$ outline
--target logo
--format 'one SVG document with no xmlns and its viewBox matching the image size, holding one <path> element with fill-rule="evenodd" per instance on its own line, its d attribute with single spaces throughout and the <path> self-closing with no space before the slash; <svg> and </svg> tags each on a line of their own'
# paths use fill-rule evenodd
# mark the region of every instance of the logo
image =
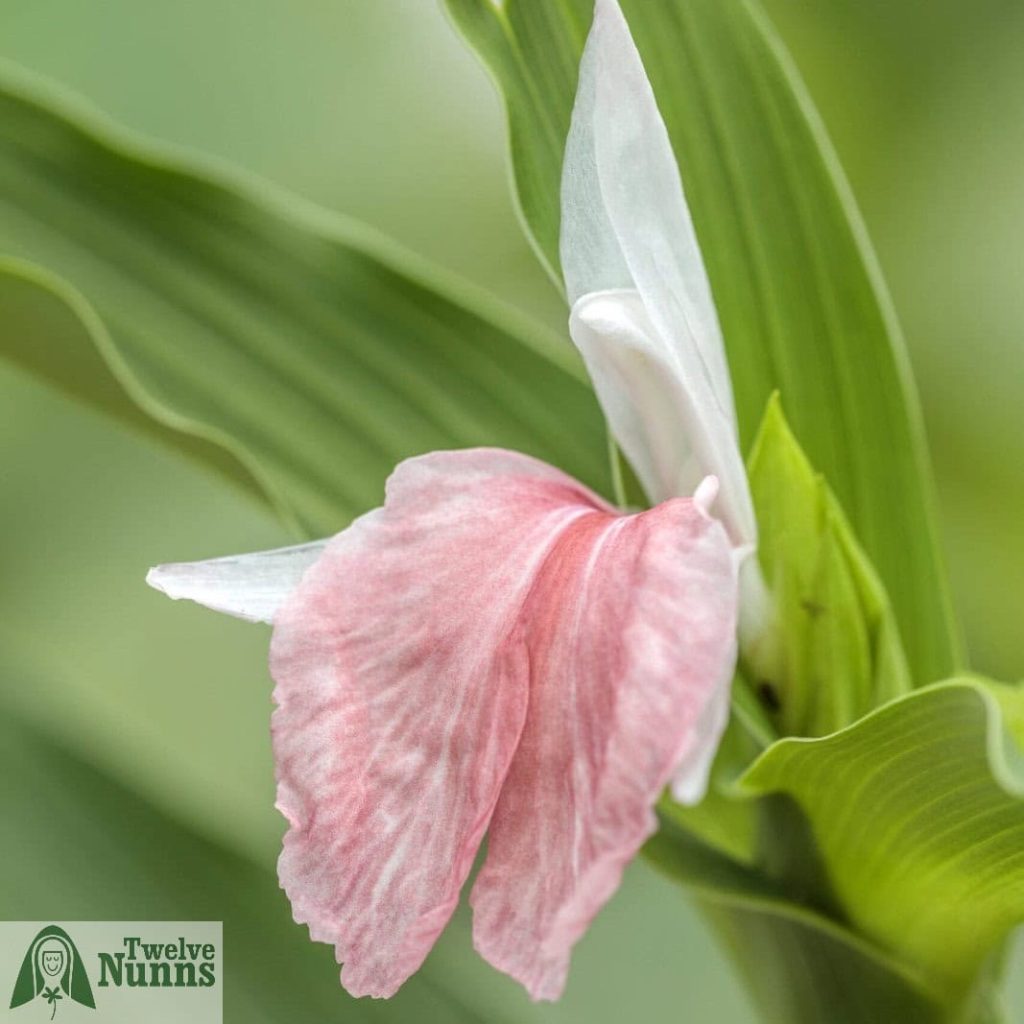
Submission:
<svg viewBox="0 0 1024 1024">
<path fill-rule="evenodd" d="M 171 1024 L 223 1024 L 223 927 L 220 921 L 36 921 L 0 921 L 0 1024 Z"/>
<path fill-rule="evenodd" d="M 50 1020 L 55 1018 L 59 1002 L 69 1000 L 95 1010 L 95 1004 L 86 968 L 75 944 L 66 931 L 53 924 L 40 930 L 28 947 L 15 983 L 10 1004 L 12 1009 L 37 999 L 43 999 L 52 1009 Z"/>
</svg>

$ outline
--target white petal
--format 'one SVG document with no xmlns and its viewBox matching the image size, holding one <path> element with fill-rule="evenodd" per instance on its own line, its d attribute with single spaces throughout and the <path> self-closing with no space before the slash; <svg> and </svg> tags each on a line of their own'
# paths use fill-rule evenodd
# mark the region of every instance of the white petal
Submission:
<svg viewBox="0 0 1024 1024">
<path fill-rule="evenodd" d="M 674 772 L 671 784 L 671 793 L 676 802 L 684 805 L 693 806 L 701 802 L 708 789 L 714 759 L 729 718 L 731 703 L 730 687 L 722 687 L 706 706 L 702 714 L 693 725 L 687 738 L 686 747 Z"/>
<path fill-rule="evenodd" d="M 317 561 L 327 542 L 323 540 L 297 546 L 189 563 L 175 563 L 158 566 L 149 571 L 145 582 L 174 599 L 189 599 L 212 609 L 250 621 L 272 623 L 278 610 L 300 581 L 306 570 Z"/>
<path fill-rule="evenodd" d="M 567 290 L 579 323 L 584 318 L 582 300 L 596 292 L 633 291 L 644 312 L 644 351 L 658 366 L 648 370 L 642 394 L 625 393 L 614 399 L 607 386 L 597 390 L 617 438 L 654 501 L 688 493 L 706 473 L 722 477 L 724 503 L 738 503 L 729 485 L 735 468 L 713 460 L 718 451 L 738 445 L 732 390 L 720 327 L 673 151 L 649 82 L 623 16 L 615 0 L 598 0 L 580 71 L 578 90 L 563 166 L 561 255 Z M 676 428 L 681 417 L 688 423 L 688 434 L 672 433 L 656 424 L 648 405 L 663 410 L 676 403 L 681 389 L 687 393 L 687 408 L 671 425 Z M 733 539 L 740 544 L 756 540 L 753 517 L 740 507 L 732 509 Z M 638 466 L 638 448 L 645 443 L 656 447 Z M 625 418 L 640 434 L 619 434 Z M 627 417 L 622 410 L 629 403 L 637 407 Z M 745 474 L 733 480 L 746 488 Z"/>
<path fill-rule="evenodd" d="M 733 416 L 730 379 L 718 319 L 675 157 L 654 94 L 618 3 L 613 0 L 598 0 L 580 71 L 578 90 L 563 171 L 562 261 L 571 303 L 584 293 L 617 287 L 637 287 L 655 324 L 670 337 L 682 331 L 685 340 L 696 347 L 723 410 Z"/>
<path fill-rule="evenodd" d="M 735 545 L 751 544 L 757 533 L 745 470 L 731 421 L 713 399 L 707 375 L 678 357 L 677 349 L 664 343 L 637 290 L 617 290 L 585 295 L 574 305 L 570 319 L 570 332 L 583 357 L 612 430 L 650 499 L 656 503 L 672 497 L 692 495 L 707 475 L 717 475 L 721 489 L 713 507 Z"/>
</svg>

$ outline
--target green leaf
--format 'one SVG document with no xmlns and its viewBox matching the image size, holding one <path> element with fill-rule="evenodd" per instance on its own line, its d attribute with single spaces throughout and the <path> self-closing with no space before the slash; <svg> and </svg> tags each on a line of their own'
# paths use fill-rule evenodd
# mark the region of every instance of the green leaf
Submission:
<svg viewBox="0 0 1024 1024">
<path fill-rule="evenodd" d="M 3 315 L 0 330 L 0 354 L 72 398 L 102 410 L 133 429 L 168 442 L 235 481 L 241 487 L 262 493 L 242 462 L 231 456 L 225 447 L 200 437 L 198 426 L 181 424 L 181 430 L 169 428 L 144 411 L 150 400 L 139 389 L 137 401 L 131 398 L 135 380 L 125 373 L 122 384 L 115 375 L 121 366 L 117 351 L 102 321 L 84 298 L 51 273 L 26 262 L 0 256 L 0 309 Z"/>
<path fill-rule="evenodd" d="M 951 1020 L 940 999 L 912 969 L 816 910 L 789 899 L 781 887 L 761 873 L 727 860 L 667 820 L 644 850 L 657 867 L 688 889 L 733 956 L 765 1019 L 790 1024 L 876 1024 L 880 1021 L 898 1021 L 902 1024 L 950 1024 Z"/>
<path fill-rule="evenodd" d="M 709 794 L 697 807 L 681 807 L 666 795 L 659 804 L 660 830 L 644 847 L 645 857 L 692 895 L 736 964 L 765 1020 L 799 1024 L 819 1024 L 823 1019 L 838 1024 L 875 1024 L 880 1020 L 920 1024 L 948 1024 L 951 1020 L 941 998 L 914 969 L 850 929 L 827 900 L 818 899 L 820 889 L 827 886 L 813 841 L 798 813 L 775 798 L 745 799 L 735 781 L 765 744 L 764 729 L 756 720 L 760 708 L 749 705 L 747 684 L 737 679 L 732 720 L 716 757 Z"/>
<path fill-rule="evenodd" d="M 800 443 L 833 487 L 892 596 L 916 683 L 930 682 L 954 672 L 959 655 L 932 520 L 930 486 L 917 407 L 896 322 L 858 216 L 827 139 L 796 72 L 757 5 L 747 0 L 623 0 L 623 6 L 652 82 L 680 165 L 724 330 L 744 443 L 750 442 L 770 393 L 780 391 Z M 557 281 L 560 171 L 581 50 L 591 18 L 592 0 L 539 3 L 528 0 L 446 0 L 451 16 L 494 73 L 508 108 L 513 166 L 522 212 L 540 254 Z"/>
<path fill-rule="evenodd" d="M 55 277 L 10 261 L 0 268 L 0 353 L 124 419 L 138 420 L 109 380 L 111 372 L 146 413 L 183 435 L 182 448 L 226 468 L 224 449 L 245 468 L 230 467 L 233 479 L 256 479 L 282 513 L 310 534 L 329 534 L 381 499 L 383 480 L 398 460 L 426 450 L 477 445 L 501 445 L 543 457 L 607 494 L 608 472 L 603 421 L 572 348 L 461 286 L 445 280 L 357 227 L 239 175 L 146 148 L 61 98 L 46 97 L 9 74 L 0 97 L 0 252 L 47 268 Z M 88 336 L 108 368 L 82 348 Z"/>
<path fill-rule="evenodd" d="M 759 1007 L 762 1021 L 780 1024 L 878 1024 L 883 1021 L 904 1024 L 951 1024 L 951 1019 L 938 1000 L 881 953 L 855 941 L 844 931 L 798 913 L 792 906 L 783 914 L 704 901 L 701 906 L 723 945 L 729 950 Z"/>
<path fill-rule="evenodd" d="M 749 478 L 759 526 L 759 558 L 771 593 L 777 621 L 757 659 L 758 686 L 772 689 L 778 706 L 776 716 L 782 735 L 820 735 L 835 731 L 910 689 L 910 680 L 895 618 L 884 586 L 859 546 L 836 498 L 811 466 L 789 428 L 777 396 L 770 401 L 749 462 Z"/>
<path fill-rule="evenodd" d="M 1024 690 L 966 677 L 922 689 L 894 701 L 834 735 L 819 739 L 784 739 L 765 751 L 740 782 L 743 791 L 751 795 L 786 794 L 801 808 L 822 861 L 836 906 L 852 928 L 918 971 L 947 1000 L 962 1000 L 972 993 L 1009 930 L 1024 919 L 1024 760 L 1018 741 L 1024 738 Z"/>
</svg>

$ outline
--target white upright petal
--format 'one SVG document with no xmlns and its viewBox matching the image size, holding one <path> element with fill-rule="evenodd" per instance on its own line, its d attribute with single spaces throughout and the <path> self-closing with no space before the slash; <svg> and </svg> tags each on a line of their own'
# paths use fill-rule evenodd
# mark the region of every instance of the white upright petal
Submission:
<svg viewBox="0 0 1024 1024">
<path fill-rule="evenodd" d="M 721 488 L 714 508 L 736 546 L 748 546 L 757 533 L 745 470 L 731 423 L 713 399 L 705 375 L 679 363 L 671 347 L 664 344 L 637 290 L 613 290 L 585 295 L 573 306 L 569 330 L 582 355 L 600 401 L 617 440 L 652 502 L 692 494 L 708 474 L 717 476 Z"/>
<path fill-rule="evenodd" d="M 198 562 L 165 564 L 151 569 L 146 578 L 146 583 L 174 599 L 188 599 L 212 609 L 250 621 L 272 623 L 280 607 L 298 584 L 306 570 L 318 560 L 327 542 L 323 540 L 301 545 Z"/>
<path fill-rule="evenodd" d="M 597 0 L 592 28 L 581 61 L 579 83 L 563 166 L 561 256 L 567 290 L 574 307 L 570 326 L 574 341 L 584 354 L 613 431 L 653 501 L 691 492 L 706 474 L 718 475 L 723 485 L 717 508 L 736 544 L 753 543 L 756 532 L 738 441 L 731 385 L 719 323 L 673 151 L 652 90 L 622 12 L 615 0 Z"/>
</svg>

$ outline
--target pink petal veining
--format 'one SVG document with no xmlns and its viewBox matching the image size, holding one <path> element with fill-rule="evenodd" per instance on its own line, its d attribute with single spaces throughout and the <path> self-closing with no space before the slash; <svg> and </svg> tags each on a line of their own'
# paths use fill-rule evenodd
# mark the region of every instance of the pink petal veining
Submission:
<svg viewBox="0 0 1024 1024">
<path fill-rule="evenodd" d="M 278 870 L 298 921 L 308 923 L 313 938 L 333 944 L 351 993 L 389 996 L 418 968 L 451 914 L 488 824 L 492 829 L 488 858 L 474 891 L 476 940 L 485 956 L 541 997 L 557 995 L 572 944 L 617 885 L 623 864 L 653 828 L 651 804 L 692 740 L 691 732 L 709 701 L 727 684 L 734 652 L 735 578 L 725 531 L 686 498 L 625 518 L 567 475 L 523 455 L 483 449 L 430 455 L 401 464 L 389 482 L 386 504 L 333 539 L 276 618 L 271 657 L 278 705 L 273 724 L 279 806 L 290 822 Z"/>
<path fill-rule="evenodd" d="M 475 945 L 485 958 L 523 983 L 534 998 L 557 999 L 564 986 L 571 948 L 619 884 L 624 867 L 657 826 L 652 806 L 684 757 L 702 794 L 722 725 L 707 732 L 707 718 L 727 695 L 735 660 L 736 582 L 725 531 L 687 499 L 677 499 L 644 513 L 611 521 L 594 519 L 577 521 L 545 564 L 523 610 L 519 640 L 530 653 L 531 691 L 526 724 L 490 826 L 487 859 L 472 891 Z"/>
</svg>

